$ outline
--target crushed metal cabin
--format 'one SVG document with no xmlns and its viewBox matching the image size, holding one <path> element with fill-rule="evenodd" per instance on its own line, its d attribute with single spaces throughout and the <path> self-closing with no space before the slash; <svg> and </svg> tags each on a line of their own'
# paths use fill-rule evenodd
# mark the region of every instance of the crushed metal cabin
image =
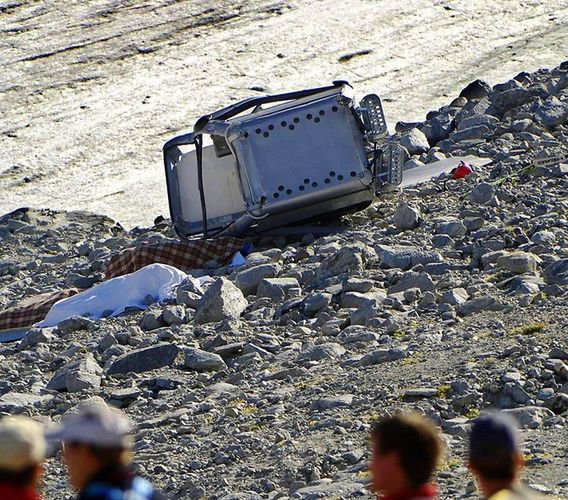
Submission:
<svg viewBox="0 0 568 500">
<path fill-rule="evenodd" d="M 381 190 L 400 184 L 405 151 L 402 147 L 384 142 L 388 134 L 380 99 L 375 95 L 367 95 L 357 103 L 347 82 L 335 82 L 332 86 L 276 95 L 250 98 L 200 118 L 191 133 L 176 137 L 166 143 L 163 149 L 171 217 L 179 237 L 184 238 L 201 233 L 206 237 L 255 234 L 292 224 L 305 223 L 323 216 L 350 213 L 368 206 Z"/>
</svg>

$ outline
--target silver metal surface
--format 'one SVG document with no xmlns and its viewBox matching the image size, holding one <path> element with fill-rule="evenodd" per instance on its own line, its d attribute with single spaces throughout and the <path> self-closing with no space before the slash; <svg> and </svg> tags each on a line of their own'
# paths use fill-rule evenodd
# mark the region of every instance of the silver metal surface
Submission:
<svg viewBox="0 0 568 500">
<path fill-rule="evenodd" d="M 394 143 L 387 143 L 382 146 L 382 153 L 377 166 L 376 181 L 376 190 L 377 194 L 382 191 L 389 191 L 397 187 L 402 182 L 403 170 L 403 165 L 406 158 L 406 150 L 401 146 Z"/>
<path fill-rule="evenodd" d="M 367 129 L 367 137 L 369 141 L 374 142 L 386 137 L 388 133 L 386 122 L 384 115 L 380 98 L 376 94 L 371 94 L 366 96 L 360 101 L 359 108 L 363 121 Z"/>
<path fill-rule="evenodd" d="M 367 156 L 367 150 L 373 141 L 386 136 L 387 131 L 380 99 L 374 95 L 366 96 L 358 108 L 351 95 L 349 86 L 339 82 L 330 87 L 247 100 L 225 108 L 199 120 L 192 134 L 172 139 L 163 147 L 171 215 L 179 235 L 185 237 L 205 231 L 202 216 L 206 206 L 207 228 L 213 235 L 239 235 L 249 232 L 265 231 L 276 227 L 309 220 L 332 213 L 352 212 L 370 204 L 375 196 L 376 185 L 400 184 L 402 163 L 399 151 L 394 147 L 387 146 L 378 181 L 375 175 L 376 160 Z M 201 148 L 201 164 L 195 151 L 181 152 L 179 144 L 192 144 L 199 135 L 212 138 L 212 145 Z M 202 197 L 196 185 L 200 174 L 203 181 Z"/>
</svg>

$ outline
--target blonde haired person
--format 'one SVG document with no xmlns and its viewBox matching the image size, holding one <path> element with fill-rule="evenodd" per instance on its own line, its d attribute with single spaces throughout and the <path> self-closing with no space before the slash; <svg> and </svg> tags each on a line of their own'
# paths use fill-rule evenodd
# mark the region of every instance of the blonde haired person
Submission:
<svg viewBox="0 0 568 500">
<path fill-rule="evenodd" d="M 0 420 L 0 500 L 40 500 L 37 490 L 37 486 L 43 470 L 43 463 L 45 458 L 46 444 L 41 427 L 38 423 L 26 417 L 21 416 L 7 417 Z"/>
</svg>

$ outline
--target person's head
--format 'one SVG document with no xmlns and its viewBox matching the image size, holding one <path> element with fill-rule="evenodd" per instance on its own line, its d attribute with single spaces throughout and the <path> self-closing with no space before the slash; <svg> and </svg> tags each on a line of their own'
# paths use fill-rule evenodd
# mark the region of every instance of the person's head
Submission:
<svg viewBox="0 0 568 500">
<path fill-rule="evenodd" d="M 0 422 L 0 482 L 7 482 L 15 485 L 27 487 L 35 487 L 41 475 L 46 449 L 46 444 L 41 427 L 38 423 L 26 417 L 20 416 L 2 418 Z"/>
<path fill-rule="evenodd" d="M 441 457 L 443 447 L 436 428 L 428 419 L 417 413 L 411 413 L 382 418 L 373 425 L 371 437 L 373 444 L 371 467 L 372 481 L 373 487 L 377 492 L 392 493 L 406 489 L 418 487 L 428 482 L 436 468 Z"/>
<path fill-rule="evenodd" d="M 68 468 L 69 482 L 73 488 L 80 490 L 88 483 L 91 478 L 103 469 L 110 469 L 125 466 L 130 462 L 131 456 L 132 439 L 131 434 L 133 427 L 131 422 L 126 415 L 105 405 L 98 405 L 82 409 L 66 418 L 59 430 L 48 435 L 48 439 L 59 440 L 63 441 L 63 451 L 64 461 Z"/>
<path fill-rule="evenodd" d="M 506 414 L 496 413 L 483 416 L 476 419 L 472 426 L 469 445 L 469 467 L 479 480 L 480 486 L 487 497 L 496 489 L 501 489 L 510 485 L 517 479 L 523 463 L 522 456 L 519 448 L 520 440 L 515 421 Z"/>
</svg>

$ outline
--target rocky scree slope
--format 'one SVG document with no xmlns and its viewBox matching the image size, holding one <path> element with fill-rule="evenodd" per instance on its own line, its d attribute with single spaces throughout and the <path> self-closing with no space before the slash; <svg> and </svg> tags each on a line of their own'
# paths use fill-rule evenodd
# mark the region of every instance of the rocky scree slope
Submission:
<svg viewBox="0 0 568 500">
<path fill-rule="evenodd" d="M 209 275 L 215 279 L 203 295 L 188 282 L 181 285 L 172 303 L 150 303 L 149 309 L 100 320 L 73 317 L 54 328 L 32 329 L 21 342 L 0 347 L 0 413 L 28 413 L 49 425 L 87 399 L 94 404 L 99 398 L 126 411 L 137 423 L 135 467 L 175 498 L 290 498 L 373 497 L 367 490 L 368 428 L 374 417 L 401 409 L 419 409 L 440 425 L 448 450 L 437 477 L 445 499 L 475 497 L 474 486 L 464 465 L 468 429 L 473 418 L 486 408 L 499 408 L 517 417 L 524 431 L 528 481 L 545 493 L 567 496 L 568 388 L 568 239 L 567 166 L 562 160 L 534 167 L 534 158 L 567 153 L 568 63 L 555 69 L 520 75 L 492 89 L 482 82 L 473 82 L 448 106 L 430 113 L 424 123 L 398 124 L 395 139 L 408 148 L 410 167 L 459 153 L 491 157 L 492 163 L 459 182 L 444 175 L 416 187 L 385 195 L 364 212 L 345 218 L 346 232 L 317 239 L 309 235 L 300 240 L 262 238 L 241 268 L 230 269 L 212 261 L 206 269 L 190 271 L 194 276 Z M 168 221 L 127 232 L 108 218 L 87 214 L 22 209 L 0 218 L 0 303 L 4 308 L 24 298 L 67 286 L 89 286 L 100 280 L 104 264 L 113 252 L 137 243 L 175 237 Z M 70 496 L 59 458 L 51 458 L 43 487 L 47 497 Z"/>
</svg>

